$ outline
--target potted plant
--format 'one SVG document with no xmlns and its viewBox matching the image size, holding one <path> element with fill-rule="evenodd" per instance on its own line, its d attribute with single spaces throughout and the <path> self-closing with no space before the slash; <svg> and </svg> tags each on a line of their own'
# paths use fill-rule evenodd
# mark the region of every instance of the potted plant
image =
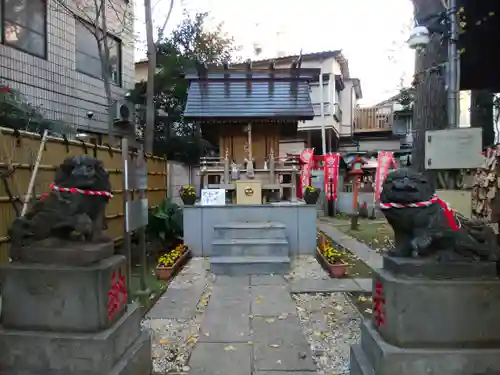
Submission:
<svg viewBox="0 0 500 375">
<path fill-rule="evenodd" d="M 345 253 L 342 249 L 335 248 L 331 243 L 326 241 L 323 236 L 322 244 L 317 248 L 317 258 L 319 262 L 332 278 L 337 278 L 344 277 L 347 272 L 347 264 L 343 260 Z"/>
<path fill-rule="evenodd" d="M 316 204 L 317 201 L 319 197 L 319 190 L 310 185 L 308 185 L 305 189 L 304 196 L 304 200 L 306 203 L 307 204 Z"/>
<path fill-rule="evenodd" d="M 157 262 L 156 271 L 157 277 L 161 280 L 167 281 L 171 279 L 187 261 L 190 256 L 190 251 L 187 246 L 183 244 L 179 244 L 174 248 L 159 257 Z"/>
<path fill-rule="evenodd" d="M 179 193 L 180 196 L 182 200 L 185 205 L 193 205 L 196 201 L 197 197 L 196 196 L 196 192 L 193 186 L 189 185 L 185 185 L 180 188 Z"/>
<path fill-rule="evenodd" d="M 180 206 L 168 200 L 165 200 L 156 207 L 149 211 L 149 216 L 147 228 L 147 236 L 148 240 L 153 242 L 155 248 L 159 248 L 159 252 L 164 252 L 168 249 L 174 248 L 180 243 L 182 243 L 183 233 L 183 212 Z"/>
</svg>

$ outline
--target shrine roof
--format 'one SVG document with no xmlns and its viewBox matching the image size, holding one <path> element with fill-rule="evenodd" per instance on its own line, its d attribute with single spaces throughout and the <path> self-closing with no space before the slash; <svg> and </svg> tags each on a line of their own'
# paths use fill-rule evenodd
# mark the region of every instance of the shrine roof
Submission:
<svg viewBox="0 0 500 375">
<path fill-rule="evenodd" d="M 308 70 L 298 70 L 293 72 L 286 70 L 266 71 L 214 71 L 201 75 L 190 74 L 186 76 L 189 81 L 188 97 L 184 115 L 185 119 L 201 121 L 206 120 L 261 120 L 265 119 L 274 120 L 289 120 L 293 121 L 313 119 L 314 113 L 310 96 L 309 81 L 313 79 L 317 72 Z"/>
</svg>

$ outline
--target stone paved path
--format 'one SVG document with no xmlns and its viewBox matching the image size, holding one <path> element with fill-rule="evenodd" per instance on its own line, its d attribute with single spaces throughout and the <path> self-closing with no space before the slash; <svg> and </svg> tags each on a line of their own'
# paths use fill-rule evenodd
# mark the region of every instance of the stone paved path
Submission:
<svg viewBox="0 0 500 375">
<path fill-rule="evenodd" d="M 194 258 L 171 283 L 167 291 L 149 312 L 143 324 L 152 331 L 154 374 L 164 374 L 168 372 L 197 375 L 315 375 L 317 370 L 311 354 L 310 343 L 305 336 L 297 314 L 297 305 L 292 296 L 296 294 L 306 299 L 309 294 L 357 291 L 371 291 L 371 279 L 329 279 L 314 258 L 308 257 L 301 260 L 294 260 L 293 272 L 287 276 L 260 276 L 232 277 L 211 275 L 207 270 L 208 263 L 202 258 Z"/>
<path fill-rule="evenodd" d="M 219 277 L 215 281 L 210 301 L 201 326 L 200 338 L 191 356 L 189 364 L 191 375 L 273 375 L 277 371 L 288 371 L 288 374 L 316 374 L 316 369 L 308 343 L 302 332 L 295 305 L 291 297 L 286 280 L 279 276 Z"/>
</svg>

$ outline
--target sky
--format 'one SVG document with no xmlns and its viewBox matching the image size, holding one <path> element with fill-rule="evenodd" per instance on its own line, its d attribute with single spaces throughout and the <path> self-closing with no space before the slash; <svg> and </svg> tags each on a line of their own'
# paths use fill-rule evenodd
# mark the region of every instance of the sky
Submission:
<svg viewBox="0 0 500 375">
<path fill-rule="evenodd" d="M 253 46 L 256 42 L 262 47 L 263 51 L 259 58 L 269 58 L 281 53 L 289 54 L 308 53 L 341 49 L 349 62 L 350 76 L 360 79 L 364 98 L 361 104 L 372 105 L 397 93 L 402 84 L 409 85 L 413 73 L 414 53 L 405 43 L 412 26 L 412 5 L 410 0 L 307 0 L 309 1 L 261 0 L 244 1 L 240 0 L 174 0 L 174 7 L 166 33 L 181 21 L 183 8 L 191 12 L 206 11 L 210 12 L 210 22 L 214 25 L 223 22 L 225 32 L 234 37 L 236 43 L 242 47 L 241 55 L 245 58 L 252 58 Z M 145 42 L 144 9 L 141 0 L 136 0 L 136 22 L 135 29 L 138 37 L 136 61 L 145 57 Z M 162 24 L 168 11 L 170 0 L 153 0 L 155 29 Z"/>
</svg>

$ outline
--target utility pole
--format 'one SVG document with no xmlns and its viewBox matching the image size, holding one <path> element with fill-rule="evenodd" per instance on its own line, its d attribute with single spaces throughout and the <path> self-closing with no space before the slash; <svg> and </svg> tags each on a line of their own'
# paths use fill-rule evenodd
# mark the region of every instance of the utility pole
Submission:
<svg viewBox="0 0 500 375">
<path fill-rule="evenodd" d="M 448 45 L 448 88 L 447 92 L 448 98 L 448 128 L 456 128 L 459 126 L 460 112 L 460 59 L 457 48 L 458 36 L 457 9 L 457 0 L 448 0 L 448 4 L 446 8 L 447 15 L 450 25 Z"/>
</svg>

